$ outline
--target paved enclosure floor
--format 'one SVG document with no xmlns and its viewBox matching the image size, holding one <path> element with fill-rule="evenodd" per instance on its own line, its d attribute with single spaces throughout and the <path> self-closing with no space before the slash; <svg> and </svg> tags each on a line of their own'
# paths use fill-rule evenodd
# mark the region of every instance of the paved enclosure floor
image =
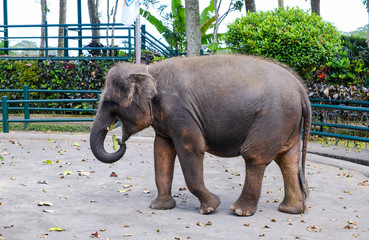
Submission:
<svg viewBox="0 0 369 240">
<path fill-rule="evenodd" d="M 241 191 L 245 175 L 244 163 L 242 158 L 227 159 L 206 155 L 205 164 L 205 182 L 207 187 L 221 198 L 222 202 L 220 206 L 212 215 L 201 215 L 199 211 L 199 202 L 186 188 L 183 176 L 177 160 L 173 186 L 173 191 L 177 204 L 176 208 L 166 211 L 149 209 L 150 202 L 156 197 L 153 163 L 153 137 L 133 137 L 127 144 L 127 151 L 124 158 L 118 162 L 110 165 L 102 164 L 94 158 L 89 148 L 88 135 L 77 135 L 19 132 L 0 135 L 0 174 L 0 239 L 94 239 L 261 239 L 369 239 L 369 167 L 308 153 L 307 177 L 310 185 L 309 212 L 302 215 L 291 215 L 278 212 L 277 208 L 283 197 L 283 182 L 279 168 L 273 163 L 268 167 L 264 177 L 262 193 L 257 213 L 250 217 L 237 217 L 230 210 L 230 206 L 238 197 Z M 112 150 L 111 141 L 106 148 Z"/>
</svg>

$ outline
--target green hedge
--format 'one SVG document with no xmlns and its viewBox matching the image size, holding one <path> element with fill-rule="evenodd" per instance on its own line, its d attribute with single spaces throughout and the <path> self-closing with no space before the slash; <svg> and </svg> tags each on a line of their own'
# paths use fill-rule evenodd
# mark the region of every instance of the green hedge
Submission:
<svg viewBox="0 0 369 240">
<path fill-rule="evenodd" d="M 104 76 L 108 70 L 115 62 L 111 61 L 86 61 L 88 60 L 71 62 L 66 61 L 62 62 L 58 61 L 54 62 L 29 60 L 22 61 L 6 60 L 0 60 L 0 81 L 2 89 L 22 89 L 24 85 L 29 85 L 31 89 L 65 89 L 88 90 L 99 90 L 103 88 L 104 84 Z"/>
<path fill-rule="evenodd" d="M 30 60 L 21 61 L 9 60 L 0 60 L 0 84 L 2 89 L 23 89 L 23 85 L 29 85 L 29 89 L 78 90 L 99 90 L 103 89 L 105 82 L 104 77 L 108 70 L 116 62 L 110 61 L 90 61 L 86 60 L 80 61 L 57 61 L 53 62 Z M 64 99 L 87 98 L 97 98 L 97 94 L 62 93 L 37 93 L 34 92 L 29 94 L 31 99 Z M 97 108 L 96 104 L 92 103 L 61 104 L 57 103 L 49 104 L 34 104 L 35 107 L 47 107 L 76 108 Z M 7 93 L 8 99 L 23 99 L 23 93 Z"/>
<path fill-rule="evenodd" d="M 226 45 L 235 53 L 259 55 L 275 59 L 290 66 L 306 80 L 313 80 L 316 76 L 314 72 L 318 68 L 326 63 L 335 59 L 336 55 L 342 47 L 340 34 L 333 25 L 327 22 L 323 21 L 321 17 L 315 14 L 311 14 L 298 8 L 280 8 L 273 11 L 248 13 L 245 17 L 239 18 L 234 22 L 228 25 L 228 31 L 226 34 Z"/>
</svg>

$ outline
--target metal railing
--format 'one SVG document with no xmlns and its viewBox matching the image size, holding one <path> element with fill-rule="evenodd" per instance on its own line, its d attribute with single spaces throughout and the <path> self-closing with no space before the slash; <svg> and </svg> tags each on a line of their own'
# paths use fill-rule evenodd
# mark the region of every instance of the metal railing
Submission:
<svg viewBox="0 0 369 240">
<path fill-rule="evenodd" d="M 318 103 L 311 103 L 313 110 L 313 114 L 317 113 L 317 109 L 326 109 L 334 111 L 332 112 L 324 112 L 328 116 L 319 120 L 318 122 L 317 116 L 312 123 L 312 129 L 310 134 L 339 139 L 353 140 L 354 141 L 369 142 L 369 102 L 361 101 L 336 101 L 325 99 L 310 98 L 311 102 L 320 102 Z M 29 92 L 42 92 L 51 93 L 55 92 L 64 93 L 75 93 L 98 94 L 102 92 L 98 90 L 42 90 L 28 89 L 28 85 L 21 89 L 0 89 L 0 92 L 23 92 L 23 100 L 9 100 L 7 96 L 2 96 L 2 107 L 0 107 L 3 117 L 0 122 L 3 122 L 3 133 L 9 132 L 9 123 L 14 122 L 24 122 L 26 130 L 29 122 L 70 122 L 93 121 L 93 118 L 65 118 L 57 119 L 53 118 L 37 119 L 30 119 L 30 111 L 62 111 L 85 112 L 93 112 L 97 109 L 53 108 L 49 107 L 44 108 L 34 107 L 30 107 L 30 103 L 49 103 L 94 102 L 98 102 L 98 98 L 90 99 L 57 99 L 29 100 Z M 342 120 L 338 123 L 330 121 L 328 117 L 337 119 L 341 115 L 352 117 L 361 117 L 362 121 L 359 122 L 364 126 L 357 126 L 357 122 L 353 122 L 353 124 L 349 124 L 349 122 Z M 24 119 L 9 119 L 9 111 L 23 111 L 24 115 Z M 349 134 L 345 134 L 339 133 L 339 129 L 345 129 L 349 131 Z M 18 104 L 20 103 L 24 105 L 21 107 L 9 107 L 10 104 Z M 357 136 L 357 132 L 365 133 L 365 136 Z M 342 104 L 360 105 L 358 106 L 343 106 Z M 323 102 L 329 103 L 331 104 L 322 104 Z"/>
<path fill-rule="evenodd" d="M 369 102 L 363 101 L 358 101 L 346 100 L 340 101 L 325 99 L 311 98 L 310 101 L 313 102 L 320 102 L 318 103 L 311 103 L 313 110 L 313 116 L 312 129 L 310 132 L 311 135 L 317 135 L 326 137 L 330 137 L 338 139 L 342 139 L 365 142 L 368 143 L 369 141 Z M 325 109 L 324 116 L 318 122 L 317 111 L 317 110 L 321 109 Z M 341 129 L 345 129 L 349 131 L 351 135 L 339 133 Z M 356 118 L 356 121 L 350 122 L 349 118 Z M 359 131 L 364 136 L 358 136 Z M 320 128 L 320 131 L 316 130 L 316 128 Z M 348 105 L 355 105 L 357 106 L 347 106 Z M 358 123 L 362 125 L 363 126 L 358 126 Z M 331 103 L 329 104 L 321 104 L 323 103 Z M 361 121 L 357 121 L 360 117 Z M 344 118 L 349 119 L 344 121 Z"/>
<path fill-rule="evenodd" d="M 42 25 L 0 25 L 0 42 L 3 42 L 3 47 L 0 47 L 0 59 L 29 60 L 81 60 L 85 59 L 110 60 L 124 60 L 131 59 L 134 54 L 136 44 L 135 37 L 135 27 L 126 27 L 121 23 L 111 24 L 104 23 L 96 24 L 46 24 Z M 141 49 L 147 49 L 156 51 L 167 57 L 171 57 L 178 54 L 146 31 L 145 25 L 141 25 Z M 22 46 L 15 47 L 16 44 L 23 40 L 33 41 L 35 46 L 21 47 Z M 97 37 L 92 35 L 91 29 L 99 29 L 101 35 Z M 58 31 L 59 27 L 63 28 L 64 32 L 63 36 L 58 36 Z M 63 47 L 58 47 L 58 39 L 63 39 L 64 44 Z M 45 29 L 45 36 L 41 36 L 41 29 Z M 44 40 L 44 47 L 41 47 L 41 40 Z M 63 55 L 58 55 L 58 51 L 62 51 Z M 113 39 L 115 40 L 113 46 L 110 45 Z M 17 30 L 22 32 L 16 35 Z M 93 40 L 98 42 L 94 45 Z M 114 35 L 111 34 L 114 29 Z"/>
<path fill-rule="evenodd" d="M 47 99 L 29 100 L 29 93 L 36 92 L 43 93 L 70 93 L 89 94 L 93 93 L 95 94 L 99 94 L 102 92 L 99 90 L 50 90 L 30 89 L 27 85 L 22 89 L 0 89 L 0 92 L 23 92 L 23 100 L 9 100 L 7 96 L 2 96 L 2 98 L 0 110 L 2 110 L 2 119 L 0 119 L 0 122 L 3 122 L 3 133 L 9 133 L 9 123 L 15 123 L 17 122 L 24 123 L 24 129 L 27 130 L 30 122 L 92 122 L 94 118 L 53 118 L 31 119 L 31 111 L 46 111 L 61 112 L 63 111 L 84 113 L 82 112 L 94 112 L 97 110 L 93 108 L 76 108 L 36 107 L 30 107 L 30 103 L 74 103 L 78 102 L 83 103 L 97 103 L 99 98 L 87 99 Z M 9 119 L 9 111 L 21 111 L 24 113 L 24 117 L 19 119 Z M 22 104 L 24 107 L 14 107 L 8 106 L 12 104 Z"/>
</svg>

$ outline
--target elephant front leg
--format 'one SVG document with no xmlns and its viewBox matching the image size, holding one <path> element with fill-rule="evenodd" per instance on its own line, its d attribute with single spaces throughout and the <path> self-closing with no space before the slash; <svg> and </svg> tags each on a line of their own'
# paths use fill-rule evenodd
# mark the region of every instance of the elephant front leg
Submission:
<svg viewBox="0 0 369 240">
<path fill-rule="evenodd" d="M 196 135 L 196 131 L 194 129 L 192 132 L 193 135 L 181 135 L 181 141 L 176 144 L 176 148 L 183 173 L 185 178 L 186 184 L 190 192 L 198 198 L 201 204 L 200 209 L 200 213 L 204 214 L 208 214 L 214 211 L 220 204 L 220 200 L 217 196 L 213 194 L 206 188 L 204 184 L 203 167 L 203 162 L 205 150 L 205 144 L 203 139 L 200 134 Z"/>
<path fill-rule="evenodd" d="M 152 201 L 150 208 L 163 210 L 175 208 L 176 203 L 171 194 L 171 190 L 174 170 L 174 164 L 176 155 L 176 151 L 171 139 L 166 138 L 156 135 L 154 145 L 155 169 L 155 175 L 156 183 L 158 191 L 158 195 L 156 199 Z"/>
</svg>

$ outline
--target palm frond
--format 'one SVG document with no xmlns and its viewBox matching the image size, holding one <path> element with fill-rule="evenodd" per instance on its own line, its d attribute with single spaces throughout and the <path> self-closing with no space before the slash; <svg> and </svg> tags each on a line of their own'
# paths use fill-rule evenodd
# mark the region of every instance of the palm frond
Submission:
<svg viewBox="0 0 369 240">
<path fill-rule="evenodd" d="M 146 11 L 141 8 L 140 11 L 141 16 L 142 16 L 146 19 L 157 29 L 160 34 L 164 34 L 162 33 L 166 32 L 171 30 L 166 26 L 163 23 L 163 22 L 158 19 L 154 16 L 148 11 Z"/>
</svg>

